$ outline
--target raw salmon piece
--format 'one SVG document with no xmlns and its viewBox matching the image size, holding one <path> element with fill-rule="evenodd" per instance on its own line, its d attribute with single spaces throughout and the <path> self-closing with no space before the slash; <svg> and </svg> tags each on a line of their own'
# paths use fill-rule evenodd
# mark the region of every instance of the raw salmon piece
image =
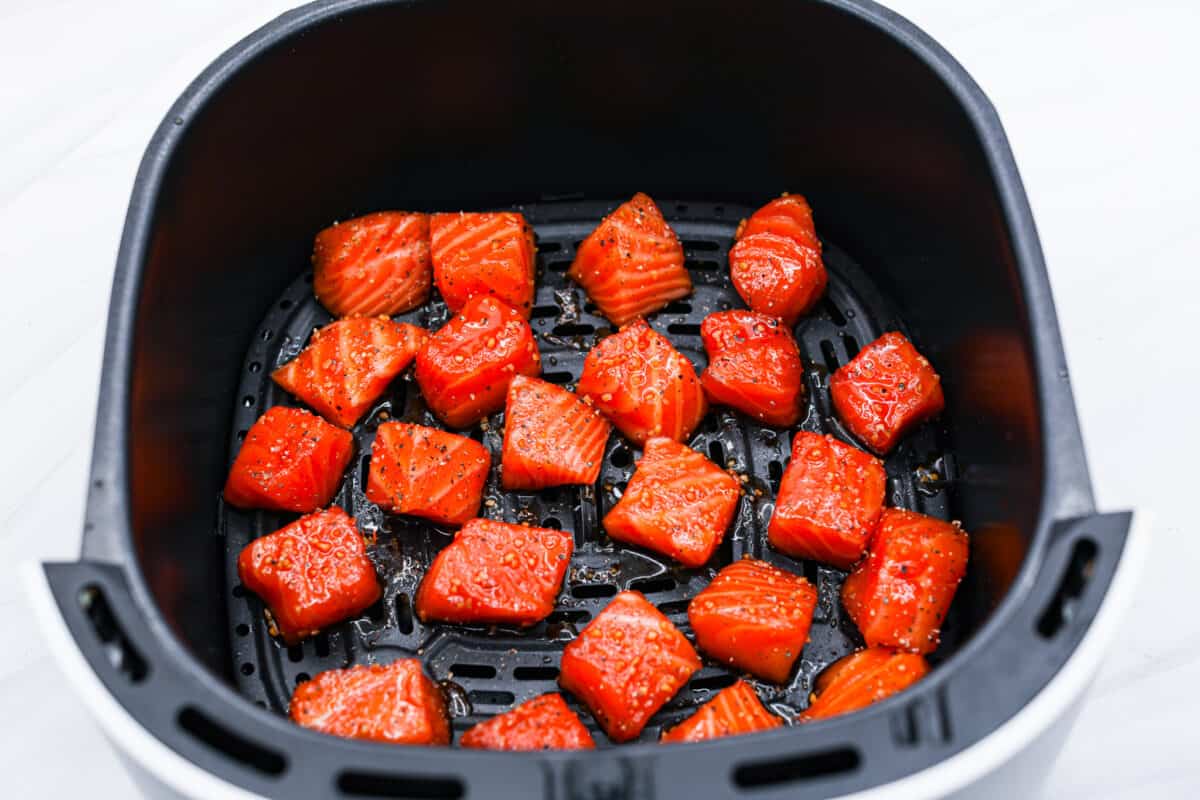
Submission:
<svg viewBox="0 0 1200 800">
<path fill-rule="evenodd" d="M 728 251 L 732 282 L 739 294 L 751 309 L 780 319 L 789 327 L 814 306 L 826 288 L 827 275 L 819 250 L 794 239 L 766 232 L 744 236 Z"/>
<path fill-rule="evenodd" d="M 271 373 L 275 382 L 332 422 L 346 428 L 351 428 L 383 393 L 394 378 L 411 363 L 428 336 L 426 331 L 416 326 L 394 322 L 385 316 L 339 320 L 315 332 L 308 346 L 294 359 Z"/>
<path fill-rule="evenodd" d="M 740 680 L 717 693 L 713 698 L 704 704 L 690 717 L 663 734 L 660 741 L 664 743 L 693 742 L 746 734 L 782 726 L 782 720 L 772 714 L 763 706 L 754 689 L 744 681 Z"/>
<path fill-rule="evenodd" d="M 800 716 L 801 721 L 806 722 L 831 717 L 861 709 L 901 691 L 924 677 L 930 671 L 926 660 L 919 654 L 897 652 L 883 647 L 871 647 L 842 658 L 823 671 L 816 681 L 814 694 L 809 706 Z"/>
<path fill-rule="evenodd" d="M 568 707 L 560 694 L 551 693 L 528 700 L 507 712 L 475 725 L 463 734 L 459 743 L 461 747 L 514 751 L 595 749 L 593 737 L 574 712 Z"/>
<path fill-rule="evenodd" d="M 424 576 L 415 598 L 416 613 L 421 620 L 458 623 L 534 625 L 552 612 L 573 551 L 573 536 L 568 532 L 477 518 L 466 523 L 456 534 L 452 542 L 438 554 Z"/>
<path fill-rule="evenodd" d="M 785 684 L 807 641 L 818 596 L 817 590 L 804 578 L 752 558 L 744 558 L 723 568 L 706 588 L 689 602 L 688 615 L 698 645 L 703 652 L 717 660 L 778 684 Z"/>
<path fill-rule="evenodd" d="M 883 646 L 925 654 L 935 650 L 939 642 L 939 628 L 949 608 L 958 585 L 966 571 L 969 550 L 967 533 L 954 524 L 907 510 L 890 508 L 884 511 L 866 557 L 844 581 L 841 595 L 843 604 L 869 646 Z"/>
<path fill-rule="evenodd" d="M 851 432 L 874 451 L 882 455 L 892 450 L 901 437 L 922 422 L 940 413 L 945 405 L 939 376 L 925 357 L 921 355 L 904 335 L 890 331 L 862 349 L 853 359 L 835 372 L 830 381 L 831 398 L 837 415 Z"/>
<path fill-rule="evenodd" d="M 533 230 L 522 214 L 514 212 L 476 213 L 434 213 L 430 221 L 433 266 L 435 282 L 448 308 L 458 312 L 470 298 L 479 295 L 492 296 L 517 310 L 527 320 L 530 315 L 535 286 L 535 251 Z"/>
<path fill-rule="evenodd" d="M 335 623 L 355 615 L 372 605 L 381 595 L 374 569 L 354 520 L 336 505 L 326 510 L 307 515 L 281 529 L 253 541 L 242 550 L 238 559 L 239 578 L 244 587 L 259 596 L 269 608 L 280 634 L 287 643 L 292 644 Z"/>
<path fill-rule="evenodd" d="M 505 490 L 532 490 L 561 485 L 595 483 L 602 465 L 604 448 L 611 428 L 608 422 L 593 407 L 571 392 L 540 379 L 518 375 L 510 382 L 506 403 L 502 463 L 502 483 Z"/>
<path fill-rule="evenodd" d="M 662 308 L 672 301 L 690 295 L 692 286 L 685 264 L 684 251 L 678 239 L 651 198 L 641 192 L 603 219 L 579 247 L 567 275 L 582 285 L 590 298 L 613 324 L 618 326 Z"/>
<path fill-rule="evenodd" d="M 317 298 L 335 317 L 392 315 L 409 311 L 428 300 L 432 279 L 428 215 L 421 213 L 391 211 L 375 213 L 338 223 L 320 232 L 315 239 L 312 260 L 314 267 L 313 287 Z"/>
<path fill-rule="evenodd" d="M 486 479 L 491 465 L 491 455 L 484 446 L 472 439 L 436 429 L 408 423 L 388 422 L 379 426 L 373 446 L 366 493 L 367 499 L 390 512 L 421 517 L 444 525 L 460 525 L 478 514 Z"/>
<path fill-rule="evenodd" d="M 353 438 L 349 433 L 302 409 L 273 406 L 249 430 L 233 464 L 224 489 L 224 500 L 234 506 L 245 509 L 260 509 L 308 513 L 328 505 L 337 492 L 353 450 Z"/>
<path fill-rule="evenodd" d="M 722 540 L 736 510 L 741 492 L 739 482 L 704 456 L 688 447 L 665 437 L 655 437 L 646 442 L 644 452 L 620 500 L 603 518 L 604 529 L 613 539 L 647 548 L 671 557 L 688 567 L 698 568 L 708 561 Z"/>
<path fill-rule="evenodd" d="M 585 703 L 612 741 L 620 743 L 636 738 L 652 715 L 677 693 L 701 666 L 700 659 L 686 637 L 637 591 L 625 591 L 618 594 L 564 649 L 560 665 L 560 685 Z"/>
<path fill-rule="evenodd" d="M 681 442 L 687 439 L 706 413 L 707 405 L 701 384 L 690 361 L 675 349 L 667 339 L 649 326 L 644 319 L 639 319 L 600 341 L 588 354 L 576 391 L 597 408 L 628 438 L 639 446 L 652 436 L 665 436 Z"/>
<path fill-rule="evenodd" d="M 822 246 L 816 235 L 811 208 L 802 194 L 786 194 L 767 203 L 739 225 L 734 239 L 738 240 L 759 233 L 770 233 L 794 240 L 819 252 Z"/>
<path fill-rule="evenodd" d="M 732 407 L 769 425 L 789 427 L 798 423 L 803 416 L 804 400 L 803 368 L 798 347 L 790 331 L 776 318 L 750 311 L 733 310 L 708 314 L 701 326 L 701 334 L 710 362 L 700 377 L 706 394 L 711 402 Z"/>
<path fill-rule="evenodd" d="M 358 666 L 321 672 L 312 679 L 299 684 L 292 696 L 289 713 L 292 720 L 305 727 L 336 736 L 410 745 L 449 745 L 451 734 L 446 704 L 440 689 L 423 671 L 418 659 L 401 659 L 389 665 Z"/>
<path fill-rule="evenodd" d="M 768 541 L 778 550 L 794 557 L 811 559 L 843 569 L 849 569 L 861 558 L 883 510 L 886 488 L 886 474 L 883 463 L 869 454 L 827 435 L 801 431 L 793 436 L 790 462 L 783 474 L 774 511 L 768 527 Z"/>
<path fill-rule="evenodd" d="M 538 376 L 541 368 L 540 355 L 530 325 L 516 310 L 491 297 L 478 295 L 466 302 L 461 311 L 427 341 L 417 354 L 415 375 L 427 405 L 448 427 L 462 429 L 503 408 L 509 383 L 516 374 Z"/>
</svg>

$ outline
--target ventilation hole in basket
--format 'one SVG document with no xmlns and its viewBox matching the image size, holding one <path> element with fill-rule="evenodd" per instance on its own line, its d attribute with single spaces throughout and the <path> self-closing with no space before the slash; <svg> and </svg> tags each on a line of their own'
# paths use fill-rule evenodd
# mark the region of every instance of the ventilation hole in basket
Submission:
<svg viewBox="0 0 1200 800">
<path fill-rule="evenodd" d="M 233 587 L 231 591 L 232 595 L 236 598 L 244 598 L 246 595 L 245 589 L 242 585 L 238 584 Z"/>
<path fill-rule="evenodd" d="M 810 559 L 802 561 L 801 570 L 803 575 L 812 585 L 817 585 L 819 578 L 819 563 Z"/>
<path fill-rule="evenodd" d="M 688 204 L 676 204 L 676 212 L 680 214 L 686 214 L 688 210 Z"/>
<path fill-rule="evenodd" d="M 717 205 L 713 209 L 714 215 L 719 217 L 724 215 L 725 211 L 725 207 Z"/>
<path fill-rule="evenodd" d="M 304 656 L 303 649 L 299 643 L 288 647 L 287 650 L 287 655 L 290 662 L 297 663 L 303 660 Z"/>
<path fill-rule="evenodd" d="M 588 323 L 563 323 L 555 326 L 551 331 L 557 336 L 580 336 L 593 334 L 596 330 L 594 326 Z"/>
<path fill-rule="evenodd" d="M 531 318 L 536 319 L 556 318 L 560 313 L 561 310 L 556 306 L 535 306 L 531 312 Z"/>
<path fill-rule="evenodd" d="M 250 631 L 249 625 L 243 623 L 239 624 L 235 627 L 235 633 L 239 636 L 243 637 L 248 635 Z"/>
<path fill-rule="evenodd" d="M 418 775 L 368 772 L 352 770 L 340 773 L 337 780 L 337 788 L 345 794 L 360 797 L 400 798 L 404 800 L 457 800 L 465 795 L 465 787 L 460 780 L 449 778 L 437 778 Z"/>
<path fill-rule="evenodd" d="M 689 250 L 704 251 L 716 251 L 720 250 L 720 244 L 714 241 L 702 240 L 688 240 L 684 242 L 685 248 Z"/>
<path fill-rule="evenodd" d="M 738 681 L 737 676 L 729 673 L 720 673 L 696 679 L 690 683 L 690 688 L 694 690 L 706 691 L 710 691 L 722 689 L 732 685 Z"/>
<path fill-rule="evenodd" d="M 411 634 L 414 628 L 413 613 L 411 600 L 408 594 L 399 594 L 395 601 L 397 616 L 397 626 L 401 633 L 406 634 Z"/>
<path fill-rule="evenodd" d="M 568 270 L 572 262 L 571 260 L 556 260 L 548 263 L 547 266 L 551 271 L 564 272 Z"/>
<path fill-rule="evenodd" d="M 843 334 L 842 337 L 848 360 L 856 357 L 859 352 L 860 348 L 859 344 L 855 337 L 848 334 Z"/>
<path fill-rule="evenodd" d="M 260 362 L 255 361 L 248 364 L 248 371 L 253 374 L 258 373 L 261 369 L 262 366 Z"/>
<path fill-rule="evenodd" d="M 255 398 L 251 395 L 247 395 L 242 398 L 242 403 L 243 407 L 248 408 L 252 408 L 255 404 Z"/>
<path fill-rule="evenodd" d="M 783 465 L 780 461 L 774 460 L 768 464 L 768 475 L 772 489 L 776 493 L 779 491 L 781 479 L 784 472 Z"/>
<path fill-rule="evenodd" d="M 249 662 L 245 662 L 240 665 L 240 671 L 242 675 L 247 676 L 253 675 L 255 671 L 255 665 Z"/>
<path fill-rule="evenodd" d="M 836 372 L 840 365 L 832 342 L 823 339 L 820 343 L 820 347 L 828 372 L 832 373 Z"/>
<path fill-rule="evenodd" d="M 676 588 L 677 584 L 675 580 L 668 576 L 659 576 L 657 577 L 640 579 L 631 582 L 629 588 L 640 592 L 646 595 L 670 591 Z"/>
<path fill-rule="evenodd" d="M 830 318 L 836 326 L 844 326 L 848 323 L 845 316 L 837 306 L 835 302 L 828 297 L 824 297 L 820 303 L 820 307 Z"/>
<path fill-rule="evenodd" d="M 690 270 L 705 272 L 712 271 L 717 271 L 721 269 L 721 265 L 718 261 L 695 259 L 687 259 L 685 262 L 685 267 Z"/>
<path fill-rule="evenodd" d="M 144 681 L 149 672 L 149 665 L 120 626 L 102 589 L 97 585 L 90 585 L 83 588 L 78 595 L 79 605 L 97 638 L 101 644 L 105 655 L 111 666 L 121 674 L 130 682 L 136 684 Z"/>
<path fill-rule="evenodd" d="M 544 253 L 557 252 L 562 249 L 562 244 L 559 242 L 544 242 L 546 243 L 539 242 L 537 246 L 538 251 Z"/>
<path fill-rule="evenodd" d="M 1081 538 L 1074 545 L 1069 559 L 1054 595 L 1039 616 L 1036 627 L 1038 633 L 1045 638 L 1052 638 L 1068 624 L 1074 617 L 1078 601 L 1092 574 L 1098 550 L 1096 543 L 1091 538 Z"/>
<path fill-rule="evenodd" d="M 668 616 L 678 614 L 686 613 L 689 601 L 687 600 L 676 600 L 663 603 L 657 606 L 660 612 Z"/>
<path fill-rule="evenodd" d="M 691 335 L 698 336 L 700 333 L 700 325 L 692 323 L 673 323 L 668 326 L 668 333 L 679 335 Z"/>
<path fill-rule="evenodd" d="M 515 694 L 506 691 L 494 690 L 473 690 L 468 693 L 468 699 L 472 705 L 493 706 L 507 706 L 512 704 L 515 700 Z"/>
<path fill-rule="evenodd" d="M 557 517 L 548 517 L 542 520 L 541 527 L 562 530 L 562 523 Z"/>
<path fill-rule="evenodd" d="M 951 741 L 953 734 L 951 718 L 945 686 L 944 684 L 938 690 L 935 695 L 935 706 L 937 713 L 937 718 L 940 729 L 939 733 L 943 742 L 947 742 Z"/>
<path fill-rule="evenodd" d="M 497 671 L 493 666 L 481 664 L 456 663 L 451 666 L 450 671 L 452 677 L 457 678 L 480 679 L 491 679 L 496 677 Z"/>
<path fill-rule="evenodd" d="M 307 681 L 311 680 L 311 676 L 305 672 L 301 672 L 296 675 L 295 680 L 296 685 L 307 682 Z"/>
<path fill-rule="evenodd" d="M 571 595 L 578 599 L 587 599 L 606 598 L 611 597 L 617 594 L 617 587 L 610 584 L 588 584 L 577 586 L 571 588 Z"/>
<path fill-rule="evenodd" d="M 361 455 L 359 463 L 359 478 L 360 486 L 366 486 L 369 481 L 371 458 L 371 453 Z"/>
<path fill-rule="evenodd" d="M 718 440 L 713 439 L 708 446 L 708 451 L 710 459 L 713 463 L 724 468 L 725 456 L 725 451 L 722 443 Z"/>
<path fill-rule="evenodd" d="M 594 303 L 589 300 L 585 303 L 584 308 L 585 313 L 589 314 L 594 316 L 599 315 L 600 311 L 599 307 Z"/>
<path fill-rule="evenodd" d="M 890 718 L 890 727 L 893 740 L 903 746 L 914 746 L 918 740 L 916 715 L 917 711 L 917 704 L 913 703 L 906 707 L 900 712 L 892 714 Z"/>
<path fill-rule="evenodd" d="M 561 385 L 569 384 L 573 379 L 572 373 L 565 371 L 557 371 L 553 372 L 545 373 L 541 376 L 543 380 L 556 384 Z"/>
<path fill-rule="evenodd" d="M 378 623 L 384 621 L 383 601 L 381 597 L 364 612 L 366 617 L 372 621 Z"/>
<path fill-rule="evenodd" d="M 840 747 L 802 755 L 744 763 L 736 768 L 733 775 L 734 783 L 741 788 L 760 788 L 813 779 L 855 771 L 861 763 L 861 757 L 856 749 L 849 747 Z"/>
<path fill-rule="evenodd" d="M 328 657 L 330 653 L 330 642 L 328 634 L 322 632 L 315 637 L 315 649 L 317 657 L 322 658 Z"/>
<path fill-rule="evenodd" d="M 558 624 L 567 623 L 576 624 L 589 621 L 592 618 L 590 612 L 582 609 L 562 609 L 553 612 L 547 616 L 546 623 L 551 624 Z"/>
<path fill-rule="evenodd" d="M 287 768 L 287 762 L 283 755 L 272 749 L 252 741 L 215 720 L 202 711 L 192 706 L 184 706 L 177 715 L 177 723 L 181 729 L 209 747 L 235 760 L 244 765 L 269 775 L 279 775 Z"/>
<path fill-rule="evenodd" d="M 559 674 L 559 670 L 555 667 L 545 666 L 520 666 L 513 669 L 513 678 L 516 680 L 529 681 L 551 681 L 556 680 Z"/>
<path fill-rule="evenodd" d="M 675 300 L 668 304 L 663 310 L 664 313 L 675 314 L 689 314 L 692 310 L 692 304 L 686 300 Z"/>
</svg>

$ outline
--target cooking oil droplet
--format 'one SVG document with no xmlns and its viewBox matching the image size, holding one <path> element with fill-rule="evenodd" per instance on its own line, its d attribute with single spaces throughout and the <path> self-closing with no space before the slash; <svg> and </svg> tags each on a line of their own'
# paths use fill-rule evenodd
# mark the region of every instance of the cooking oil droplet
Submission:
<svg viewBox="0 0 1200 800">
<path fill-rule="evenodd" d="M 444 697 L 451 717 L 459 717 L 472 715 L 473 711 L 466 689 L 459 684 L 449 679 L 438 680 L 438 685 Z"/>
</svg>

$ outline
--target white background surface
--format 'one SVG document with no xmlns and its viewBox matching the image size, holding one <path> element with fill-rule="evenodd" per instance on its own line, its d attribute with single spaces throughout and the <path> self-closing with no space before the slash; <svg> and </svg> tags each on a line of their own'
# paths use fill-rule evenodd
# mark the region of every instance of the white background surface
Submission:
<svg viewBox="0 0 1200 800">
<path fill-rule="evenodd" d="M 891 0 L 890 4 L 949 48 L 987 92 L 1003 119 L 1033 206 L 1050 270 L 1099 503 L 1103 509 L 1142 508 L 1155 514 L 1154 543 L 1128 628 L 1104 668 L 1043 795 L 1056 800 L 1200 796 L 1200 767 L 1194 731 L 1200 720 L 1199 532 L 1192 529 L 1195 503 L 1192 466 L 1200 443 L 1200 359 L 1191 345 L 1200 315 L 1200 3 L 1184 0 L 1132 3 L 1127 0 Z M 77 553 L 109 289 L 118 239 L 135 170 L 150 134 L 184 86 L 221 51 L 292 4 L 284 0 L 130 0 L 126 2 L 0 0 L 0 286 L 6 294 L 0 313 L 0 625 L 0 772 L 11 797 L 130 796 L 135 792 L 93 724 L 66 689 L 29 619 L 15 567 L 25 559 L 74 559 Z"/>
</svg>

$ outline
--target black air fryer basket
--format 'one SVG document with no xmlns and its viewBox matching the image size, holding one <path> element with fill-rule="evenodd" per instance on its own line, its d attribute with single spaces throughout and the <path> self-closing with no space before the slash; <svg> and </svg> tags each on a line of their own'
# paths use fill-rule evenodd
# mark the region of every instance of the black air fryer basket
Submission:
<svg viewBox="0 0 1200 800">
<path fill-rule="evenodd" d="M 1053 306 L 1033 222 L 997 116 L 979 90 L 942 50 L 904 21 L 863 0 L 733 3 L 396 2 L 320 2 L 285 15 L 232 48 L 188 89 L 153 138 L 136 181 L 116 270 L 81 561 L 45 567 L 58 607 L 80 651 L 112 697 L 152 737 L 223 782 L 266 796 L 642 798 L 788 793 L 822 797 L 882 786 L 924 770 L 976 745 L 1026 706 L 1070 660 L 1101 605 L 1124 549 L 1130 515 L 1096 513 Z M 371 441 L 381 415 L 431 423 L 410 375 L 400 378 L 355 432 L 358 450 L 337 501 L 379 536 L 371 552 L 386 588 L 380 604 L 300 645 L 284 648 L 266 633 L 261 604 L 238 585 L 235 559 L 242 546 L 291 518 L 221 506 L 220 485 L 247 429 L 271 405 L 295 403 L 268 376 L 331 317 L 313 300 L 308 259 L 313 234 L 332 221 L 379 209 L 520 209 L 537 230 L 539 279 L 533 319 L 547 380 L 573 386 L 588 348 L 612 328 L 564 274 L 578 244 L 610 209 L 639 189 L 655 197 L 683 242 L 696 291 L 650 318 L 700 368 L 706 363 L 698 326 L 709 312 L 742 305 L 729 283 L 726 257 L 737 221 L 782 190 L 803 192 L 813 205 L 831 279 L 826 299 L 795 329 L 806 367 L 809 413 L 800 428 L 847 437 L 829 409 L 827 376 L 885 330 L 905 331 L 942 374 L 948 407 L 887 457 L 889 503 L 961 522 L 971 534 L 971 561 L 928 677 L 903 693 L 852 716 L 698 745 L 660 746 L 653 740 L 737 676 L 710 661 L 632 744 L 584 753 L 509 754 L 382 745 L 323 736 L 286 721 L 287 700 L 297 682 L 326 669 L 418 655 L 452 700 L 455 732 L 555 687 L 562 646 L 621 589 L 637 589 L 686 631 L 686 603 L 721 566 L 748 553 L 807 576 L 821 591 L 811 640 L 788 687 L 756 684 L 768 706 L 788 720 L 805 707 L 815 674 L 862 643 L 837 600 L 843 573 L 775 553 L 764 536 L 792 436 L 722 409 L 711 410 L 690 444 L 746 478 L 735 525 L 708 568 L 693 571 L 607 540 L 597 522 L 627 483 L 639 453 L 614 433 L 596 486 L 504 494 L 493 474 L 485 494 L 484 515 L 572 530 L 577 551 L 555 613 L 530 631 L 421 624 L 410 601 L 423 569 L 449 538 L 443 530 L 384 515 L 363 497 Z M 402 319 L 435 328 L 449 316 L 437 299 Z M 467 432 L 499 454 L 501 414 Z"/>
</svg>

